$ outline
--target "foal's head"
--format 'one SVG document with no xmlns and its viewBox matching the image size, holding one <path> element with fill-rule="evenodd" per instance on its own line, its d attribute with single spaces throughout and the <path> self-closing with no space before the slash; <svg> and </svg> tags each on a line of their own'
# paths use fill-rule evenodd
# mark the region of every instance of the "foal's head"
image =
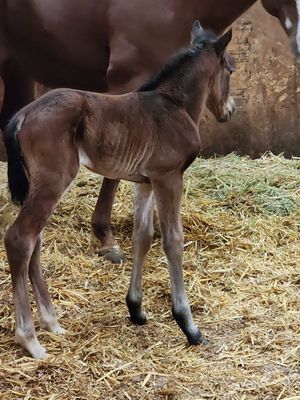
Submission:
<svg viewBox="0 0 300 400">
<path fill-rule="evenodd" d="M 208 58 L 210 63 L 210 70 L 211 72 L 209 84 L 209 92 L 206 104 L 208 108 L 215 116 L 219 122 L 225 122 L 229 120 L 235 108 L 234 99 L 229 95 L 230 87 L 230 76 L 235 70 L 235 66 L 234 59 L 225 51 L 232 37 L 232 30 L 230 30 L 221 37 L 219 38 L 211 31 L 203 30 L 198 20 L 193 24 L 192 33 L 192 39 L 191 44 L 197 46 L 203 46 L 205 51 L 209 54 Z"/>
</svg>

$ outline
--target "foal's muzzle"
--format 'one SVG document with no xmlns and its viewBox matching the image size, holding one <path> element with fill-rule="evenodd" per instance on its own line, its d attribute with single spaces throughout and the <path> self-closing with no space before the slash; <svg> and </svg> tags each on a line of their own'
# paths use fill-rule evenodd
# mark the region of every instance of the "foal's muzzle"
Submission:
<svg viewBox="0 0 300 400">
<path fill-rule="evenodd" d="M 234 99 L 230 96 L 229 95 L 227 102 L 224 106 L 223 110 L 223 114 L 218 120 L 218 122 L 226 122 L 230 119 L 236 108 Z"/>
</svg>

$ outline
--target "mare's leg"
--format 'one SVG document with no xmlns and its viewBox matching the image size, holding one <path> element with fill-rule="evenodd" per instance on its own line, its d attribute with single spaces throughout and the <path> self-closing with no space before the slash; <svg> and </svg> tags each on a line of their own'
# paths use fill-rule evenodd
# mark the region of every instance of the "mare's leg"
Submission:
<svg viewBox="0 0 300 400">
<path fill-rule="evenodd" d="M 58 324 L 53 305 L 52 304 L 43 275 L 41 267 L 40 254 L 41 247 L 42 243 L 42 236 L 43 235 L 39 234 L 36 241 L 35 247 L 30 260 L 29 267 L 29 276 L 33 289 L 38 310 L 40 321 L 41 327 L 51 332 L 58 334 L 64 334 L 65 330 Z"/>
<path fill-rule="evenodd" d="M 4 64 L 1 76 L 3 80 L 5 88 L 3 107 L 0 116 L 0 128 L 3 129 L 12 116 L 21 108 L 32 101 L 34 98 L 34 88 L 33 81 L 26 76 L 23 72 L 13 60 L 9 60 Z"/>
<path fill-rule="evenodd" d="M 110 223 L 112 210 L 113 202 L 118 185 L 119 181 L 112 180 L 104 178 L 103 181 L 100 192 L 94 212 L 92 218 L 92 226 L 94 235 L 98 238 L 101 243 L 101 247 L 99 253 L 112 262 L 116 264 L 120 263 L 125 260 L 125 256 L 120 247 L 116 242 L 113 236 Z"/>
<path fill-rule="evenodd" d="M 121 36 L 116 31 L 110 39 L 109 47 L 110 49 L 110 59 L 107 71 L 107 91 L 112 94 L 121 94 L 135 89 L 145 81 L 148 76 L 137 73 L 136 69 L 129 67 L 137 64 L 135 48 Z M 104 178 L 99 197 L 93 217 L 92 221 L 93 231 L 95 235 L 100 241 L 102 245 L 99 253 L 104 256 L 115 264 L 125 260 L 125 255 L 117 244 L 112 234 L 110 222 L 113 202 L 118 182 Z"/>
<path fill-rule="evenodd" d="M 6 162 L 7 160 L 6 150 L 3 138 L 3 134 L 1 128 L 0 129 L 0 161 L 2 162 Z"/>
<path fill-rule="evenodd" d="M 201 334 L 194 322 L 192 316 L 189 303 L 184 286 L 182 266 L 183 250 L 183 235 L 180 211 L 181 211 L 181 202 L 183 183 L 181 174 L 174 173 L 152 181 L 154 191 L 157 203 L 158 210 L 161 228 L 162 240 L 162 245 L 168 261 L 168 265 L 171 283 L 172 309 L 172 313 L 174 318 L 187 337 L 190 344 L 206 343 L 206 341 Z"/>
<path fill-rule="evenodd" d="M 154 231 L 153 224 L 153 193 L 151 185 L 147 184 L 135 184 L 135 196 L 134 200 L 135 208 L 134 222 L 133 239 L 133 265 L 129 289 L 126 299 L 131 319 L 132 322 L 141 325 L 146 322 L 146 316 L 142 309 L 142 271 L 145 258 L 151 245 Z"/>
<path fill-rule="evenodd" d="M 0 129 L 0 161 L 7 161 L 6 151 L 3 139 L 3 136 L 1 128 Z M 0 76 L 0 114 L 2 109 L 4 98 L 4 84 L 2 79 Z"/>
<path fill-rule="evenodd" d="M 5 62 L 1 70 L 1 77 L 3 80 L 5 88 L 3 106 L 0 115 L 0 130 L 3 130 L 10 119 L 17 111 L 34 99 L 34 88 L 33 81 L 28 78 L 25 75 L 12 59 Z M 6 161 L 6 151 L 1 138 L 0 141 L 0 161 Z"/>
</svg>

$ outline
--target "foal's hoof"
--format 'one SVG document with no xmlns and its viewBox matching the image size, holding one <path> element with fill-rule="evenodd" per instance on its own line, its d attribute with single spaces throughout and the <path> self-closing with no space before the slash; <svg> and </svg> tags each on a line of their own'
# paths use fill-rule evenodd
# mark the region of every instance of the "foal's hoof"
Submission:
<svg viewBox="0 0 300 400">
<path fill-rule="evenodd" d="M 130 319 L 132 323 L 138 325 L 142 325 L 146 324 L 147 320 L 146 314 L 145 313 L 142 308 L 141 303 L 133 300 L 132 301 L 129 295 L 126 296 L 126 301 L 130 316 Z"/>
<path fill-rule="evenodd" d="M 99 255 L 102 256 L 113 263 L 114 264 L 120 264 L 126 262 L 126 258 L 125 255 L 120 247 L 121 246 L 115 245 L 110 249 L 104 249 L 99 251 Z"/>
<path fill-rule="evenodd" d="M 145 314 L 146 313 L 141 312 L 141 313 L 133 315 L 130 315 L 130 319 L 133 324 L 138 325 L 145 325 L 147 322 L 147 318 Z"/>
<path fill-rule="evenodd" d="M 187 334 L 187 338 L 190 345 L 197 345 L 199 344 L 208 345 L 208 340 L 203 336 L 199 330 L 198 330 L 196 334 Z"/>
<path fill-rule="evenodd" d="M 16 332 L 15 341 L 15 342 L 19 344 L 25 348 L 31 355 L 34 359 L 41 360 L 45 360 L 48 356 L 48 355 L 45 348 L 41 345 L 35 336 L 28 340 L 24 335 L 18 335 Z"/>
</svg>

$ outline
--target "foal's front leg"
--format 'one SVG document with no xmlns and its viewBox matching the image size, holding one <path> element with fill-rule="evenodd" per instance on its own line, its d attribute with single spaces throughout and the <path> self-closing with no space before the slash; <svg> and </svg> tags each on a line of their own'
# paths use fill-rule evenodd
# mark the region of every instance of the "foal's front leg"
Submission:
<svg viewBox="0 0 300 400">
<path fill-rule="evenodd" d="M 172 313 L 174 318 L 187 337 L 190 344 L 206 343 L 206 340 L 198 329 L 193 320 L 189 303 L 184 286 L 182 267 L 183 249 L 184 244 L 180 211 L 181 211 L 181 201 L 183 186 L 182 174 L 174 173 L 152 181 L 154 191 L 157 203 L 158 210 L 161 228 L 162 240 L 162 245 L 168 261 L 168 265 L 171 283 L 172 309 Z"/>
<path fill-rule="evenodd" d="M 92 218 L 92 227 L 94 235 L 98 238 L 101 243 L 101 247 L 99 253 L 115 264 L 119 264 L 126 259 L 124 254 L 120 247 L 115 240 L 111 228 L 111 216 L 113 203 L 115 195 L 119 182 L 119 181 L 104 178 L 102 184 L 98 199 Z"/>
<path fill-rule="evenodd" d="M 135 189 L 134 204 L 135 208 L 133 236 L 133 265 L 130 283 L 130 285 L 126 299 L 131 319 L 132 322 L 141 325 L 146 322 L 146 316 L 142 309 L 142 271 L 145 258 L 151 245 L 154 231 L 153 224 L 153 193 L 151 185 L 147 184 L 136 184 Z"/>
</svg>

